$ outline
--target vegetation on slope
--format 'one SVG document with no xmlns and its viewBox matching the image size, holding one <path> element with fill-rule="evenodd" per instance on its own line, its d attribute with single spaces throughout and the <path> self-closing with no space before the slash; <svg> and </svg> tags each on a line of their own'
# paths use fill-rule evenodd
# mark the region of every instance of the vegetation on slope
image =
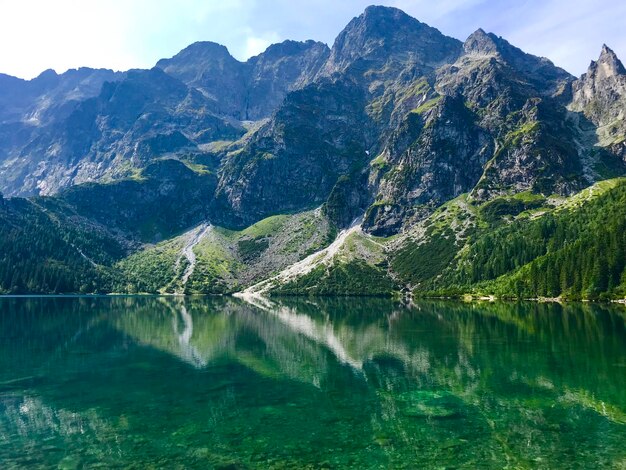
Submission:
<svg viewBox="0 0 626 470">
<path fill-rule="evenodd" d="M 0 292 L 25 294 L 42 293 L 67 293 L 158 292 L 173 279 L 172 264 L 162 252 L 158 257 L 140 253 L 120 262 L 144 242 L 166 239 L 206 218 L 206 202 L 215 178 L 205 172 L 196 172 L 182 162 L 166 159 L 155 162 L 133 177 L 109 183 L 92 183 L 75 186 L 55 197 L 0 199 L 0 244 L 2 265 L 0 269 Z"/>
<path fill-rule="evenodd" d="M 116 267 L 121 271 L 123 280 L 118 285 L 118 292 L 144 292 L 151 293 L 182 292 L 192 294 L 229 294 L 268 277 L 324 247 L 334 239 L 337 230 L 318 209 L 295 214 L 285 214 L 268 217 L 240 231 L 230 230 L 214 226 L 193 249 L 196 259 L 196 264 L 186 284 L 182 284 L 182 276 L 189 263 L 182 254 L 189 233 L 144 249 L 121 261 Z"/>
<path fill-rule="evenodd" d="M 559 297 L 571 299 L 604 299 L 626 296 L 626 180 L 620 179 L 600 183 L 567 200 L 556 208 L 548 208 L 538 199 L 532 198 L 521 206 L 519 199 L 505 198 L 489 202 L 472 212 L 475 228 L 463 236 L 455 236 L 453 227 L 439 231 L 429 228 L 420 243 L 408 243 L 398 250 L 393 265 L 402 279 L 413 284 L 420 295 L 446 295 L 470 293 L 520 298 Z M 456 217 L 449 227 L 460 226 Z"/>
<path fill-rule="evenodd" d="M 391 239 L 375 238 L 359 231 L 350 235 L 332 257 L 273 290 L 272 295 L 366 295 L 387 296 L 407 285 L 416 295 L 492 295 L 515 298 L 559 297 L 567 299 L 605 299 L 626 297 L 626 179 L 617 178 L 599 183 L 568 199 L 523 193 L 500 197 L 481 204 L 464 195 L 443 205 L 426 220 L 414 225 L 408 233 Z M 215 227 L 193 248 L 197 263 L 186 284 L 182 283 L 183 274 L 190 264 L 182 253 L 188 233 L 128 255 L 130 245 L 103 226 L 77 214 L 74 208 L 61 199 L 0 199 L 0 293 L 103 293 L 107 292 L 150 293 L 176 292 L 214 294 L 228 294 L 272 276 L 283 269 L 328 245 L 336 236 L 336 230 L 320 210 L 267 218 L 241 231 L 233 231 Z"/>
<path fill-rule="evenodd" d="M 20 294 L 41 293 L 95 293 L 111 291 L 112 273 L 108 267 L 98 264 L 109 262 L 113 259 L 124 256 L 124 249 L 119 243 L 94 226 L 79 226 L 68 218 L 55 219 L 43 208 L 29 201 L 22 199 L 0 200 L 0 293 Z"/>
<path fill-rule="evenodd" d="M 348 235 L 345 242 L 329 262 L 320 262 L 309 272 L 297 277 L 289 282 L 272 290 L 272 295 L 310 295 L 333 296 L 390 296 L 399 288 L 388 272 L 387 260 L 381 240 L 359 232 Z"/>
<path fill-rule="evenodd" d="M 120 274 L 115 284 L 115 291 L 127 293 L 149 293 L 172 292 L 176 289 L 175 279 L 182 274 L 185 265 L 181 263 L 178 270 L 176 266 L 182 247 L 181 239 L 177 238 L 157 245 L 151 249 L 139 251 L 120 261 L 116 267 Z"/>
<path fill-rule="evenodd" d="M 272 295 L 309 295 L 332 296 L 390 296 L 396 288 L 395 284 L 382 267 L 371 265 L 364 261 L 356 259 L 345 263 L 338 262 L 329 266 L 321 265 L 294 281 L 278 288 L 273 291 Z"/>
</svg>

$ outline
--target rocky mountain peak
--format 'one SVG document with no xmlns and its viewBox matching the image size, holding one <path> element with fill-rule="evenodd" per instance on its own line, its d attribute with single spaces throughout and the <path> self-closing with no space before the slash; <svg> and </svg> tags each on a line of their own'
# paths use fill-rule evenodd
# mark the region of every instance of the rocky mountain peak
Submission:
<svg viewBox="0 0 626 470">
<path fill-rule="evenodd" d="M 155 66 L 188 84 L 201 80 L 207 70 L 222 71 L 235 67 L 240 63 L 231 55 L 226 47 L 219 44 L 206 41 L 208 42 L 197 42 L 184 49 L 170 59 L 161 59 Z"/>
<path fill-rule="evenodd" d="M 602 47 L 601 53 L 598 61 L 592 61 L 587 73 L 587 78 L 592 78 L 596 80 L 601 80 L 619 75 L 626 75 L 626 70 L 614 51 L 605 44 Z"/>
<path fill-rule="evenodd" d="M 503 38 L 493 33 L 488 33 L 480 28 L 468 37 L 463 46 L 465 53 L 469 55 L 473 54 L 497 56 L 501 60 L 515 66 L 519 66 L 523 68 L 531 67 L 530 62 L 534 65 L 542 61 L 549 62 L 545 59 L 533 56 L 512 45 Z"/>
<path fill-rule="evenodd" d="M 580 79 L 573 83 L 573 100 L 571 104 L 571 109 L 584 113 L 586 117 L 602 128 L 599 132 L 600 142 L 604 144 L 620 140 L 626 133 L 626 125 L 624 119 L 624 104 L 626 100 L 626 69 L 615 53 L 607 45 L 603 45 L 599 59 L 591 62 L 587 72 L 582 75 Z"/>
<path fill-rule="evenodd" d="M 400 10 L 392 7 L 372 6 L 366 9 L 364 13 L 352 20 L 338 36 L 332 48 L 329 59 L 322 70 L 321 75 L 331 75 L 335 73 L 343 73 L 351 69 L 362 75 L 368 71 L 386 69 L 393 75 L 408 67 L 418 68 L 419 72 L 429 71 L 447 61 L 454 61 L 461 50 L 461 43 L 457 40 L 444 35 L 436 29 L 424 24 Z M 384 79 L 392 79 L 395 77 L 388 76 Z"/>
<path fill-rule="evenodd" d="M 294 41 L 286 41 L 269 46 L 263 53 L 251 58 L 246 62 L 241 62 L 231 56 L 227 48 L 213 42 L 198 42 L 188 47 L 170 59 L 163 59 L 157 63 L 157 67 L 191 87 L 200 90 L 203 95 L 213 101 L 212 111 L 217 114 L 230 116 L 242 120 L 255 120 L 269 116 L 282 101 L 286 93 L 308 82 L 309 77 L 314 76 L 328 57 L 329 51 L 328 46 L 322 43 L 313 41 L 300 42 Z"/>
<path fill-rule="evenodd" d="M 624 88 L 618 84 L 626 81 L 626 69 L 613 50 L 605 44 L 602 48 L 598 61 L 592 61 L 587 71 L 574 85 L 575 97 L 575 101 L 587 100 L 592 99 L 594 95 L 602 92 L 606 89 L 615 87 Z"/>
<path fill-rule="evenodd" d="M 43 88 L 56 86 L 60 80 L 60 76 L 55 70 L 51 69 L 47 69 L 39 75 L 30 81 L 31 85 L 35 87 Z"/>
<path fill-rule="evenodd" d="M 412 36 L 418 31 L 428 27 L 400 10 L 392 7 L 370 6 L 359 16 L 354 18 L 338 36 L 333 47 L 333 52 L 337 55 L 341 53 L 348 55 L 366 53 L 376 46 L 381 46 L 403 37 Z M 366 47 L 366 51 L 358 51 L 358 47 Z"/>
<path fill-rule="evenodd" d="M 188 46 L 175 55 L 174 58 L 191 57 L 200 57 L 213 59 L 220 58 L 232 58 L 226 46 L 210 41 L 198 41 Z M 158 62 L 166 62 L 171 59 L 163 59 Z"/>
<path fill-rule="evenodd" d="M 463 46 L 464 51 L 468 54 L 475 53 L 490 54 L 488 55 L 497 54 L 499 51 L 497 42 L 498 38 L 492 33 L 487 33 L 481 28 L 470 35 L 465 42 Z"/>
<path fill-rule="evenodd" d="M 367 7 L 361 15 L 355 19 L 366 22 L 373 26 L 383 21 L 391 20 L 392 21 L 411 21 L 415 22 L 416 20 L 398 8 L 378 5 L 372 5 Z"/>
<path fill-rule="evenodd" d="M 310 40 L 305 42 L 289 41 L 289 40 L 268 47 L 263 53 L 251 58 L 244 64 L 247 68 L 246 81 L 247 85 L 245 98 L 245 118 L 254 120 L 269 116 L 281 104 L 287 93 L 304 86 L 310 82 L 328 58 L 330 51 L 326 44 Z"/>
<path fill-rule="evenodd" d="M 38 75 L 35 79 L 36 80 L 42 80 L 54 78 L 58 77 L 58 73 L 53 69 L 46 69 Z"/>
<path fill-rule="evenodd" d="M 473 74 L 467 70 L 479 69 L 485 74 L 489 68 L 495 67 L 501 70 L 501 74 L 507 78 L 512 78 L 514 74 L 520 74 L 522 81 L 532 85 L 539 94 L 553 95 L 559 92 L 565 83 L 575 80 L 572 76 L 564 70 L 554 65 L 550 60 L 527 53 L 511 44 L 505 39 L 493 33 L 487 33 L 483 29 L 479 29 L 469 36 L 463 45 L 464 53 L 460 61 L 454 66 L 465 68 L 465 72 L 453 74 L 461 77 Z M 484 59 L 489 59 L 488 66 Z"/>
</svg>

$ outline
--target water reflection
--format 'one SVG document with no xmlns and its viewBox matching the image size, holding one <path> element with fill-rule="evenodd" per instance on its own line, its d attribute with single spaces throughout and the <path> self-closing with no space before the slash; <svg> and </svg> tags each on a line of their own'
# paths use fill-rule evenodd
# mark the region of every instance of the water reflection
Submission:
<svg viewBox="0 0 626 470">
<path fill-rule="evenodd" d="M 250 304 L 237 299 L 171 298 L 83 298 L 79 299 L 0 299 L 0 460 L 14 466 L 134 462 L 166 465 L 182 461 L 197 467 L 228 465 L 257 468 L 276 466 L 384 467 L 421 466 L 552 467 L 576 460 L 581 467 L 626 465 L 626 316 L 621 308 L 585 305 L 422 303 L 409 307 L 386 300 L 293 299 Z"/>
</svg>

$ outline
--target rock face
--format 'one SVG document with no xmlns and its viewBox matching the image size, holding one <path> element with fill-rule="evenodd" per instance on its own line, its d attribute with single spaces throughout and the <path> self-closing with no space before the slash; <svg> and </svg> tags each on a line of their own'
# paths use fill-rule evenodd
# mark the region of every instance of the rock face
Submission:
<svg viewBox="0 0 626 470">
<path fill-rule="evenodd" d="M 240 229 L 273 214 L 301 211 L 320 206 L 338 227 L 348 226 L 356 217 L 364 216 L 364 231 L 387 236 L 408 228 L 448 201 L 466 193 L 471 201 L 482 202 L 522 192 L 569 195 L 603 178 L 626 173 L 625 108 L 626 72 L 616 55 L 605 46 L 601 56 L 579 80 L 546 59 L 527 54 L 496 35 L 478 29 L 463 44 L 394 8 L 370 7 L 342 30 L 331 49 L 322 43 L 285 41 L 242 63 L 233 58 L 225 47 L 207 42 L 193 44 L 172 58 L 159 61 L 153 70 L 133 70 L 123 74 L 83 69 L 60 75 L 48 71 L 30 82 L 0 75 L 0 189 L 7 195 L 54 194 L 85 182 L 113 182 L 139 189 L 148 172 L 149 194 L 165 194 L 150 210 L 158 211 L 172 200 L 179 212 L 175 228 L 203 217 L 220 225 Z M 89 185 L 68 191 L 95 203 L 102 185 Z M 150 172 L 164 161 L 180 163 L 167 174 Z M 186 192 L 179 188 L 201 183 L 201 190 Z M 132 215 L 130 206 L 119 209 Z"/>
<path fill-rule="evenodd" d="M 355 92 L 353 82 L 324 80 L 290 94 L 271 120 L 250 138 L 243 147 L 225 158 L 220 173 L 220 181 L 216 195 L 213 213 L 218 222 L 229 226 L 242 227 L 273 214 L 319 205 L 324 202 L 339 178 L 367 165 L 368 130 L 370 124 L 364 111 L 366 102 L 362 93 Z"/>
<path fill-rule="evenodd" d="M 475 199 L 484 200 L 506 194 L 527 191 L 570 194 L 588 184 L 581 161 L 585 156 L 571 143 L 574 139 L 570 127 L 564 124 L 566 114 L 567 90 L 574 78 L 545 59 L 526 54 L 495 35 L 478 30 L 467 39 L 455 61 L 437 68 L 434 79 L 423 78 L 420 85 L 406 92 L 421 96 L 388 139 L 376 165 L 372 167 L 378 185 L 375 204 L 368 210 L 365 222 L 366 230 L 379 235 L 390 235 L 402 229 L 408 222 L 424 218 L 436 207 L 468 191 Z"/>
<path fill-rule="evenodd" d="M 45 71 L 33 80 L 28 81 L 0 74 L 0 123 L 22 122 L 34 125 L 48 122 L 49 120 L 58 118 L 59 114 L 68 114 L 77 103 L 85 99 L 98 95 L 104 82 L 111 82 L 123 79 L 125 74 L 103 69 L 80 68 L 68 71 L 60 75 L 52 70 Z"/>
<path fill-rule="evenodd" d="M 37 192 L 26 180 L 36 172 L 38 162 L 45 156 L 37 155 L 31 159 L 29 155 L 20 155 L 23 149 L 47 133 L 53 133 L 55 124 L 68 118 L 82 102 L 98 95 L 105 82 L 115 82 L 124 79 L 125 73 L 116 73 L 110 70 L 97 70 L 86 68 L 74 69 L 60 75 L 49 69 L 33 80 L 27 81 L 0 74 L 0 186 L 8 195 L 23 194 L 31 194 Z"/>
<path fill-rule="evenodd" d="M 326 44 L 312 41 L 301 42 L 291 41 L 286 41 L 271 46 L 263 53 L 248 60 L 247 64 L 250 71 L 247 81 L 248 89 L 245 111 L 246 119 L 256 120 L 270 116 L 273 111 L 277 109 L 284 99 L 288 92 L 299 89 L 310 83 L 327 59 L 330 51 Z"/>
<path fill-rule="evenodd" d="M 621 97 L 622 93 L 621 89 L 626 75 L 626 70 L 621 62 L 613 51 L 604 44 L 598 61 L 592 61 L 587 72 L 574 85 L 574 103 L 583 107 L 588 105 L 595 100 L 602 99 L 606 102 L 614 102 L 616 97 Z M 600 109 L 590 109 L 590 111 L 595 112 L 598 119 L 601 119 Z"/>
<path fill-rule="evenodd" d="M 191 45 L 172 58 L 159 61 L 156 67 L 187 85 L 200 91 L 212 104 L 213 110 L 218 113 L 239 118 L 242 111 L 242 98 L 245 94 L 245 71 L 241 63 L 231 56 L 226 47 L 210 42 L 199 42 Z"/>
<path fill-rule="evenodd" d="M 571 107 L 575 111 L 583 113 L 597 128 L 598 137 L 601 144 L 608 147 L 622 157 L 626 159 L 626 149 L 624 145 L 624 138 L 626 134 L 626 69 L 616 55 L 608 46 L 604 45 L 598 61 L 592 61 L 587 72 L 573 84 L 573 101 Z"/>
<path fill-rule="evenodd" d="M 31 140 L 22 147 L 14 149 L 14 158 L 4 162 L 3 184 L 11 190 L 16 183 L 21 183 L 17 193 L 49 195 L 69 185 L 108 178 L 128 177 L 134 170 L 144 168 L 150 161 L 173 153 L 198 152 L 198 145 L 215 140 L 238 138 L 244 131 L 239 125 L 230 123 L 208 111 L 210 101 L 200 93 L 158 69 L 147 71 L 130 71 L 122 81 L 105 83 L 99 95 L 78 103 L 67 117 L 56 119 L 34 131 Z"/>
<path fill-rule="evenodd" d="M 393 233 L 400 229 L 408 218 L 424 216 L 441 204 L 471 190 L 479 182 L 485 165 L 493 153 L 493 142 L 487 133 L 477 125 L 475 113 L 466 107 L 461 96 L 443 96 L 430 110 L 423 112 L 417 111 L 410 113 L 405 121 L 391 138 L 391 143 L 382 156 L 389 169 L 385 174 L 379 186 L 375 204 L 369 210 L 366 219 L 366 225 L 372 233 L 381 234 Z"/>
<path fill-rule="evenodd" d="M 232 58 L 225 47 L 212 43 L 195 43 L 173 58 L 160 61 L 153 70 L 135 70 L 122 74 L 99 70 L 83 69 L 67 72 L 60 76 L 49 70 L 30 82 L 0 75 L 0 185 L 9 195 L 53 194 L 66 187 L 88 181 L 125 177 L 142 168 L 154 159 L 173 155 L 184 157 L 205 155 L 203 146 L 211 142 L 238 139 L 245 132 L 240 121 L 261 119 L 270 115 L 282 101 L 288 92 L 304 85 L 318 70 L 328 55 L 328 46 L 311 41 L 303 43 L 289 41 L 269 47 L 266 52 L 243 63 Z"/>
<path fill-rule="evenodd" d="M 55 198 L 70 207 L 78 215 L 103 225 L 127 238 L 149 243 L 157 242 L 174 236 L 187 228 L 198 224 L 207 218 L 207 201 L 215 190 L 217 182 L 214 175 L 195 172 L 182 163 L 175 160 L 161 160 L 150 164 L 143 170 L 140 178 L 123 180 L 108 184 L 96 184 L 92 183 L 74 186 Z"/>
<path fill-rule="evenodd" d="M 302 42 L 287 41 L 271 46 L 263 53 L 243 63 L 233 58 L 225 47 L 211 42 L 201 42 L 193 44 L 172 58 L 159 61 L 156 66 L 191 87 L 199 90 L 213 102 L 212 109 L 215 113 L 241 120 L 256 120 L 268 117 L 282 101 L 288 92 L 302 87 L 315 75 L 327 58 L 329 51 L 325 44 L 312 41 Z"/>
<path fill-rule="evenodd" d="M 437 30 L 416 20 L 398 9 L 378 6 L 372 6 L 367 8 L 363 14 L 351 21 L 336 39 L 327 62 L 320 71 L 320 76 L 349 75 L 367 84 L 371 92 L 384 92 L 385 80 L 411 79 L 416 76 L 426 75 L 439 66 L 454 60 L 460 52 L 461 44 L 458 40 L 444 36 Z"/>
</svg>

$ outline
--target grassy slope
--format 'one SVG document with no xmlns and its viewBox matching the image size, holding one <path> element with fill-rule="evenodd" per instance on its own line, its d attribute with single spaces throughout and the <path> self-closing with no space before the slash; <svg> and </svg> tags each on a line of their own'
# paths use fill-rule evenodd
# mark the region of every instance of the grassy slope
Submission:
<svg viewBox="0 0 626 470">
<path fill-rule="evenodd" d="M 272 275 L 287 266 L 326 246 L 334 238 L 336 231 L 319 211 L 307 211 L 298 214 L 278 215 L 267 218 L 241 231 L 234 231 L 216 227 L 193 249 L 197 259 L 195 270 L 184 288 L 186 293 L 222 294 L 231 293 Z M 176 271 L 175 267 L 185 243 L 186 234 L 147 248 L 120 262 L 117 266 L 126 274 L 127 286 L 120 286 L 122 291 L 157 292 L 172 292 L 182 290 L 180 279 L 186 266 L 186 260 L 182 258 Z"/>
</svg>

